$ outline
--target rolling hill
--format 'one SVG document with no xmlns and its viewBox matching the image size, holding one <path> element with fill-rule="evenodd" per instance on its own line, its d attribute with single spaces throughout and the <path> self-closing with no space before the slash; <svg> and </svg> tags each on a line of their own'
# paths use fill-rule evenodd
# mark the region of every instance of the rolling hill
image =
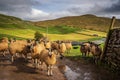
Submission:
<svg viewBox="0 0 120 80">
<path fill-rule="evenodd" d="M 94 15 L 88 14 L 80 16 L 72 16 L 60 18 L 52 20 L 41 21 L 35 22 L 33 23 L 37 26 L 42 26 L 43 27 L 50 26 L 48 27 L 53 26 L 57 26 L 55 27 L 60 26 L 67 26 L 71 27 L 80 28 L 94 30 L 106 32 L 108 29 L 110 25 L 111 21 L 111 19 L 110 18 L 102 17 L 98 17 Z M 120 27 L 120 19 L 117 19 L 115 23 L 116 28 L 117 27 Z"/>
<path fill-rule="evenodd" d="M 19 39 L 33 38 L 34 36 L 35 31 L 37 31 L 41 30 L 39 27 L 35 26 L 30 22 L 29 21 L 25 21 L 19 18 L 11 16 L 0 14 L 0 37 L 2 37 L 7 36 L 8 38 L 15 37 Z"/>
<path fill-rule="evenodd" d="M 22 20 L 22 19 L 11 16 L 0 14 L 0 38 L 3 37 L 13 38 L 22 39 L 28 39 L 28 38 L 32 39 L 34 38 L 34 34 L 37 30 L 38 31 L 46 36 L 46 31 L 47 33 L 46 27 L 45 27 L 46 25 L 47 27 L 48 26 L 48 39 L 49 37 L 52 40 L 69 40 L 67 39 L 72 40 L 91 40 L 100 39 L 101 37 L 105 37 L 106 33 L 98 31 L 91 30 L 79 28 L 75 26 L 73 27 L 68 26 L 64 25 L 60 25 L 52 26 L 52 23 L 54 23 L 55 25 L 56 21 L 55 19 L 55 23 L 53 19 L 51 24 L 51 20 L 49 24 L 48 24 L 47 20 L 45 23 L 44 21 L 44 25 L 45 25 L 40 27 L 39 25 L 33 25 L 37 23 L 36 22 L 34 23 L 35 22 L 26 21 Z M 92 35 L 95 34 L 99 34 L 99 37 L 96 37 Z M 48 25 L 50 25 L 49 27 Z"/>
</svg>

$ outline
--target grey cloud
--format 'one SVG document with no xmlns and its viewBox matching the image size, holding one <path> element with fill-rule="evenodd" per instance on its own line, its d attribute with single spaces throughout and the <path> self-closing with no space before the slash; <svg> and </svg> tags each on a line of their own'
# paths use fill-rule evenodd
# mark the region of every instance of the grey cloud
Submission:
<svg viewBox="0 0 120 80">
<path fill-rule="evenodd" d="M 114 14 L 119 15 L 118 13 L 120 13 L 120 0 L 0 0 L 0 13 L 4 13 L 5 14 L 14 16 L 19 17 L 23 19 L 31 20 L 34 19 L 32 20 L 37 20 L 52 19 L 60 17 L 77 15 L 88 14 L 92 14 L 101 15 L 103 16 L 107 14 L 112 15 Z M 51 15 L 44 15 L 44 13 L 40 15 L 35 16 L 36 13 L 35 11 L 35 14 L 32 14 L 32 10 L 33 8 L 36 9 L 40 9 L 40 11 L 45 12 Z"/>
<path fill-rule="evenodd" d="M 105 12 L 110 13 L 117 13 L 115 14 L 120 13 L 120 0 L 118 0 L 118 2 L 113 4 L 112 6 L 104 9 Z"/>
<path fill-rule="evenodd" d="M 31 8 L 32 4 L 31 0 L 0 0 L 0 12 L 3 13 L 10 15 L 11 15 L 15 16 L 20 17 L 24 16 L 26 14 L 23 15 L 23 13 L 29 13 L 31 12 Z M 21 14 L 21 15 L 20 16 L 20 14 Z"/>
</svg>

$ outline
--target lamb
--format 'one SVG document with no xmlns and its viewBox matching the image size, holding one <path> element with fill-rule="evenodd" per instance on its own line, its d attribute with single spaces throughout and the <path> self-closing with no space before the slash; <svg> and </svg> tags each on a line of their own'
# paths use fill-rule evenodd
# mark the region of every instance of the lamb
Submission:
<svg viewBox="0 0 120 80">
<path fill-rule="evenodd" d="M 4 56 L 5 56 L 5 51 L 8 51 L 8 42 L 9 42 L 7 37 L 3 37 L 0 42 L 0 51 L 2 51 Z"/>
<path fill-rule="evenodd" d="M 47 74 L 48 76 L 52 76 L 53 74 L 52 69 L 54 64 L 55 66 L 56 62 L 56 55 L 55 51 L 54 51 L 50 49 L 49 50 L 46 49 L 42 50 L 42 51 L 40 55 L 39 54 L 41 63 L 42 65 L 44 61 L 47 67 Z"/>
</svg>

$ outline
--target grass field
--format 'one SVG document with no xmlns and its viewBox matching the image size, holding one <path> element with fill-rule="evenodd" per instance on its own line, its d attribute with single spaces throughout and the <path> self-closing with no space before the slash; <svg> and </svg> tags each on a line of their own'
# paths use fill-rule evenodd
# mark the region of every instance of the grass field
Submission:
<svg viewBox="0 0 120 80">
<path fill-rule="evenodd" d="M 48 32 L 48 38 L 51 40 L 82 40 L 80 41 L 85 40 L 91 40 L 94 39 L 92 40 L 103 38 L 101 37 L 105 37 L 106 33 L 95 31 L 89 30 L 90 32 L 90 34 L 98 34 L 101 36 L 97 36 L 99 37 L 89 35 L 89 34 L 88 30 L 84 30 L 86 31 L 82 31 L 79 33 L 75 33 L 61 34 L 57 34 L 53 33 L 55 34 L 49 34 Z M 0 37 L 6 36 L 10 38 L 11 37 L 15 37 L 19 39 L 23 39 L 21 38 L 26 39 L 28 38 L 33 39 L 34 37 L 34 33 L 37 31 L 38 31 L 44 34 L 45 37 L 46 35 L 45 30 L 42 31 L 42 29 L 38 29 L 40 30 L 36 29 L 38 30 L 32 29 L 1 29 L 0 27 Z M 49 33 L 49 30 L 48 31 Z"/>
<path fill-rule="evenodd" d="M 82 54 L 80 50 L 80 46 L 72 46 L 75 47 L 79 47 L 76 49 L 72 48 L 71 51 L 71 53 L 67 54 L 66 52 L 65 55 L 66 57 L 70 57 L 71 58 L 72 57 L 74 59 L 80 59 L 82 56 Z M 103 50 L 104 47 L 104 44 L 103 42 L 100 46 Z M 91 52 L 89 58 L 92 58 L 92 55 Z"/>
</svg>

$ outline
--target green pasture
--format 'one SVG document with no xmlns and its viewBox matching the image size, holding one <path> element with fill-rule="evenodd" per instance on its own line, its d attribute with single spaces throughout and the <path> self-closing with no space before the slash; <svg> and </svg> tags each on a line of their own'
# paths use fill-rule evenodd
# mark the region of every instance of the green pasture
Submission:
<svg viewBox="0 0 120 80">
<path fill-rule="evenodd" d="M 80 41 L 91 40 L 89 41 L 94 40 L 96 40 L 106 36 L 106 33 L 97 31 L 89 30 L 83 30 L 79 29 L 77 30 L 73 28 L 65 27 L 60 28 L 59 26 L 59 28 L 53 27 L 48 27 L 48 33 L 47 35 L 49 39 L 53 41 L 54 40 L 75 40 Z M 46 36 L 47 28 L 43 27 L 30 26 L 26 26 L 24 29 L 12 28 L 13 29 L 9 28 L 1 28 L 0 26 L 0 37 L 7 37 L 12 38 L 10 37 L 14 38 L 13 37 L 20 39 L 32 39 L 34 38 L 34 34 L 37 30 L 38 31 L 44 35 L 45 36 Z M 93 36 L 93 34 L 97 34 L 100 36 Z"/>
<path fill-rule="evenodd" d="M 80 46 L 78 44 L 77 46 L 73 46 L 73 48 L 72 48 L 70 53 L 66 54 L 68 53 L 65 53 L 65 56 L 69 58 L 69 57 L 75 59 L 80 59 L 82 56 L 82 54 L 80 50 Z M 102 49 L 104 48 L 104 44 L 103 42 L 100 46 Z M 90 52 L 89 58 L 93 57 L 92 56 L 92 54 Z M 76 49 L 74 49 L 74 47 L 79 47 Z"/>
</svg>

